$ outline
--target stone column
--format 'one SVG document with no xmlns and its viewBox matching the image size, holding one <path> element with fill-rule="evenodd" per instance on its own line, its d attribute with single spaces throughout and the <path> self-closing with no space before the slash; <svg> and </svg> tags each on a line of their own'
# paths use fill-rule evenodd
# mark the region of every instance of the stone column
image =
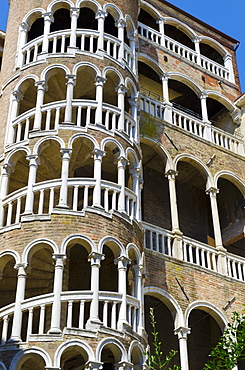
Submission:
<svg viewBox="0 0 245 370">
<path fill-rule="evenodd" d="M 132 189 L 136 196 L 136 210 L 135 212 L 137 221 L 138 220 L 140 220 L 140 210 L 141 198 L 140 187 L 140 183 L 139 179 L 140 169 L 136 168 L 134 168 L 130 170 L 130 173 L 132 177 Z"/>
<path fill-rule="evenodd" d="M 133 55 L 133 59 L 131 63 L 131 64 L 132 65 L 130 66 L 135 74 L 137 71 L 136 54 L 136 32 L 134 33 L 132 33 L 128 35 L 129 42 L 130 44 L 130 48 L 132 51 Z"/>
<path fill-rule="evenodd" d="M 102 323 L 99 318 L 99 272 L 101 261 L 102 260 L 104 259 L 104 255 L 96 252 L 92 252 L 89 256 L 87 260 L 91 262 L 91 292 L 93 292 L 92 303 L 91 301 L 90 312 L 90 316 L 87 323 L 86 324 L 86 329 L 90 329 L 102 324 Z"/>
<path fill-rule="evenodd" d="M 169 76 L 166 72 L 162 78 L 163 99 L 164 101 L 164 120 L 167 122 L 172 123 L 172 104 L 169 100 L 168 82 Z"/>
<path fill-rule="evenodd" d="M 18 264 L 14 266 L 18 271 L 18 276 L 16 292 L 15 304 L 13 320 L 11 339 L 11 341 L 21 341 L 21 334 L 22 320 L 21 301 L 23 301 L 25 296 L 26 274 L 25 267 L 26 269 L 27 265 L 23 263 Z"/>
<path fill-rule="evenodd" d="M 68 48 L 68 53 L 72 53 L 75 54 L 76 48 L 77 50 L 76 41 L 77 21 L 77 20 L 79 16 L 80 9 L 74 7 L 70 8 L 71 24 L 71 29 L 70 44 Z"/>
<path fill-rule="evenodd" d="M 135 284 L 135 296 L 139 301 L 140 303 L 138 317 L 138 326 L 137 331 L 140 336 L 144 331 L 143 311 L 144 307 L 144 301 L 142 301 L 143 293 L 143 278 L 142 274 L 143 270 L 143 266 L 135 265 L 132 268 L 134 272 Z"/>
<path fill-rule="evenodd" d="M 33 212 L 33 205 L 34 199 L 33 186 L 35 183 L 36 179 L 36 175 L 38 164 L 39 164 L 38 155 L 29 155 L 26 157 L 28 161 L 29 159 L 29 173 L 27 191 L 26 202 L 25 206 L 25 210 L 24 214 L 26 215 L 34 213 Z"/>
<path fill-rule="evenodd" d="M 98 21 L 98 27 L 99 35 L 98 39 L 97 50 L 98 54 L 102 54 L 103 55 L 105 51 L 104 50 L 104 27 L 105 17 L 106 17 L 108 13 L 102 10 L 98 10 L 97 15 L 96 13 L 96 18 Z"/>
<path fill-rule="evenodd" d="M 137 142 L 139 142 L 139 138 L 138 121 L 138 108 L 137 104 L 138 102 L 138 98 L 137 96 L 135 97 L 129 98 L 128 101 L 130 105 L 131 115 L 135 123 L 135 127 L 131 129 L 133 130 L 132 131 L 130 135 L 130 133 L 128 133 L 131 139 L 133 139 Z"/>
<path fill-rule="evenodd" d="M 121 212 L 125 212 L 125 170 L 126 166 L 128 163 L 127 159 L 121 156 L 117 159 L 118 177 L 118 184 L 121 187 L 120 192 L 118 203 L 118 211 Z"/>
<path fill-rule="evenodd" d="M 181 370 L 189 370 L 188 358 L 187 341 L 187 334 L 190 334 L 190 328 L 180 327 L 176 329 L 175 330 L 175 334 L 179 335 L 178 336 L 179 344 L 179 348 L 180 360 Z"/>
<path fill-rule="evenodd" d="M 197 64 L 201 66 L 200 48 L 200 37 L 196 36 L 192 41 L 193 41 L 195 47 L 195 51 L 197 55 Z"/>
<path fill-rule="evenodd" d="M 211 208 L 213 225 L 213 226 L 216 248 L 217 249 L 219 254 L 218 257 L 218 272 L 219 272 L 225 275 L 227 274 L 226 250 L 223 246 L 222 239 L 220 223 L 217 202 L 217 195 L 219 191 L 217 188 L 211 187 L 206 192 L 210 197 Z"/>
<path fill-rule="evenodd" d="M 127 311 L 126 292 L 127 272 L 127 266 L 130 261 L 127 257 L 123 256 L 121 256 L 114 260 L 116 265 L 117 263 L 118 265 L 118 292 L 122 294 L 122 299 L 119 312 L 119 317 L 117 325 L 117 329 L 119 330 L 123 330 L 124 324 L 128 325 L 127 316 Z"/>
<path fill-rule="evenodd" d="M 73 150 L 64 148 L 60 150 L 60 151 L 62 155 L 62 162 L 61 181 L 61 185 L 60 192 L 59 203 L 57 207 L 62 208 L 69 208 L 69 206 L 67 204 L 68 184 L 69 170 L 70 153 Z"/>
<path fill-rule="evenodd" d="M 232 60 L 232 56 L 229 54 L 227 54 L 223 57 L 224 63 L 225 68 L 229 71 L 229 81 L 233 83 L 235 82 L 234 72 L 233 67 Z"/>
<path fill-rule="evenodd" d="M 204 131 L 204 135 L 203 137 L 207 140 L 211 142 L 212 140 L 211 123 L 208 118 L 207 101 L 208 100 L 206 100 L 208 96 L 207 95 L 204 91 L 199 97 L 201 102 L 202 120 L 205 125 Z"/>
<path fill-rule="evenodd" d="M 177 199 L 176 194 L 175 179 L 178 173 L 176 171 L 172 170 L 168 170 L 165 175 L 168 179 L 169 183 L 170 205 L 171 215 L 172 226 L 172 230 L 174 238 L 173 255 L 174 257 L 178 259 L 183 260 L 182 239 L 182 234 L 179 228 L 179 221 L 178 214 Z"/>
<path fill-rule="evenodd" d="M 93 206 L 101 208 L 101 171 L 102 159 L 106 154 L 107 153 L 99 149 L 95 149 L 93 153 L 94 155 L 94 179 L 96 180 L 94 189 L 93 194 Z"/>
<path fill-rule="evenodd" d="M 121 131 L 125 131 L 125 127 L 124 129 L 125 123 L 124 124 L 125 118 L 125 114 L 124 116 L 125 110 L 125 95 L 127 91 L 127 89 L 125 85 L 121 84 L 116 88 L 115 92 L 116 91 L 118 95 L 118 107 L 120 110 L 120 116 L 118 125 L 118 129 Z"/>
<path fill-rule="evenodd" d="M 35 83 L 35 86 L 37 86 L 37 91 L 36 106 L 35 117 L 34 121 L 33 130 L 40 130 L 41 126 L 42 118 L 41 106 L 43 105 L 44 100 L 44 96 L 46 88 L 46 82 L 44 81 L 39 81 Z"/>
<path fill-rule="evenodd" d="M 116 23 L 116 25 L 118 29 L 118 38 L 121 42 L 119 49 L 119 51 L 118 58 L 121 63 L 124 61 L 124 29 L 126 26 L 126 24 L 124 20 L 122 19 L 118 19 Z"/>
<path fill-rule="evenodd" d="M 63 278 L 64 260 L 66 259 L 66 255 L 62 254 L 54 254 L 53 257 L 55 260 L 54 284 L 53 289 L 54 296 L 53 301 L 52 310 L 51 323 L 51 327 L 49 331 L 49 334 L 60 334 L 61 332 L 60 326 L 61 312 L 61 298 L 62 286 Z"/>
<path fill-rule="evenodd" d="M 157 22 L 159 25 L 159 31 L 161 35 L 161 46 L 164 47 L 165 47 L 165 36 L 164 25 L 165 21 L 164 18 L 159 18 L 157 21 Z"/>
<path fill-rule="evenodd" d="M 66 101 L 66 105 L 65 114 L 64 123 L 72 124 L 72 102 L 74 90 L 74 88 L 76 80 L 76 75 L 66 75 L 67 81 L 66 86 L 67 84 Z"/>
<path fill-rule="evenodd" d="M 23 66 L 24 62 L 24 54 L 22 53 L 22 49 L 25 45 L 27 42 L 28 30 L 29 32 L 30 27 L 27 22 L 22 22 L 20 28 L 19 45 L 18 55 L 17 59 L 16 68 L 20 68 Z"/>
<path fill-rule="evenodd" d="M 9 125 L 8 130 L 8 135 L 7 144 L 10 145 L 14 143 L 14 134 L 13 121 L 17 118 L 19 109 L 19 103 L 22 98 L 23 100 L 23 95 L 17 90 L 15 90 L 12 94 L 12 98 L 10 114 L 9 115 L 10 117 L 8 125 Z"/>
<path fill-rule="evenodd" d="M 4 217 L 4 208 L 2 207 L 2 203 L 3 199 L 7 196 L 8 192 L 9 177 L 11 172 L 14 169 L 8 164 L 4 164 L 2 168 L 1 180 L 1 184 L 0 199 L 1 203 L 0 222 L 0 227 L 3 227 Z"/>
<path fill-rule="evenodd" d="M 42 53 L 40 54 L 44 54 L 48 53 L 49 45 L 49 43 L 48 36 L 50 32 L 50 28 L 51 24 L 53 21 L 52 13 L 50 12 L 46 13 L 45 12 L 42 16 L 44 19 L 44 31 L 43 38 Z"/>
<path fill-rule="evenodd" d="M 99 76 L 95 78 L 96 92 L 96 96 L 97 106 L 95 118 L 95 123 L 101 125 L 103 124 L 102 119 L 102 115 L 103 97 L 103 87 L 106 80 L 105 78 Z"/>
</svg>

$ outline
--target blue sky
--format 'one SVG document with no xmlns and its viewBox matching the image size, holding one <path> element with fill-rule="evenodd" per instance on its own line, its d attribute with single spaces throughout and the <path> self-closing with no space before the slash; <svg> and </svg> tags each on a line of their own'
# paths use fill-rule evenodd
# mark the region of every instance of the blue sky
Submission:
<svg viewBox="0 0 245 370">
<path fill-rule="evenodd" d="M 216 28 L 237 40 L 241 42 L 237 50 L 237 55 L 240 79 L 243 93 L 245 90 L 245 0 L 198 0 L 169 0 L 169 2 Z M 0 29 L 5 31 L 6 27 L 8 6 L 8 0 L 0 0 L 1 4 L 0 19 Z"/>
</svg>

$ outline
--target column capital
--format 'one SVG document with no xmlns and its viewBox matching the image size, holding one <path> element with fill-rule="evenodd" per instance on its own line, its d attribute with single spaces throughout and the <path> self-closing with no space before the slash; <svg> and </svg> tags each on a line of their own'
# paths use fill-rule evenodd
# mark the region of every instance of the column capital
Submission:
<svg viewBox="0 0 245 370">
<path fill-rule="evenodd" d="M 225 54 L 223 57 L 224 62 L 229 61 L 227 60 L 232 60 L 232 55 L 230 54 Z"/>
<path fill-rule="evenodd" d="M 62 264 L 63 267 L 63 261 L 65 261 L 67 257 L 65 254 L 58 254 L 54 253 L 52 256 L 52 257 L 56 262 L 56 266 L 58 262 L 59 263 Z"/>
<path fill-rule="evenodd" d="M 131 266 L 132 271 L 133 270 L 135 278 L 136 277 L 141 277 L 139 278 L 143 277 L 143 272 L 144 268 L 143 265 L 135 265 Z"/>
<path fill-rule="evenodd" d="M 96 19 L 102 18 L 104 21 L 105 17 L 109 14 L 107 12 L 100 9 L 100 10 L 97 11 L 95 18 Z"/>
<path fill-rule="evenodd" d="M 92 153 L 93 158 L 94 156 L 94 160 L 100 160 L 101 162 L 102 158 L 106 155 L 106 152 L 98 148 L 95 148 L 93 152 Z"/>
<path fill-rule="evenodd" d="M 66 84 L 73 84 L 71 85 L 75 86 L 76 80 L 76 75 L 71 74 L 67 74 L 66 77 L 67 81 Z"/>
<path fill-rule="evenodd" d="M 139 97 L 137 96 L 133 97 L 127 99 L 131 106 L 136 106 L 138 103 Z"/>
<path fill-rule="evenodd" d="M 91 262 L 91 265 L 97 265 L 99 268 L 100 266 L 101 261 L 105 259 L 105 255 L 98 252 L 92 251 L 94 252 L 91 252 L 88 256 L 88 262 Z"/>
<path fill-rule="evenodd" d="M 14 167 L 9 164 L 10 163 L 5 163 L 2 167 L 2 175 L 6 175 L 9 176 L 11 172 L 15 171 L 14 170 Z"/>
<path fill-rule="evenodd" d="M 120 370 L 127 370 L 134 369 L 134 365 L 131 363 L 124 361 L 120 362 L 119 361 L 116 365 L 115 363 L 115 369 Z"/>
<path fill-rule="evenodd" d="M 167 176 L 168 180 L 175 180 L 176 176 L 178 176 L 178 171 L 172 169 L 168 169 L 170 170 L 166 171 L 165 176 L 166 178 Z"/>
<path fill-rule="evenodd" d="M 202 91 L 199 95 L 199 97 L 198 95 L 199 99 L 202 99 L 200 100 L 205 99 L 205 101 L 208 97 L 208 93 L 206 91 Z"/>
<path fill-rule="evenodd" d="M 39 159 L 37 154 L 30 154 L 32 155 L 27 155 L 26 158 L 29 162 L 29 166 L 38 166 L 39 164 Z"/>
<path fill-rule="evenodd" d="M 43 13 L 42 16 L 44 19 L 44 21 L 48 21 L 53 22 L 54 20 L 53 16 L 51 12 L 46 12 L 48 13 Z"/>
<path fill-rule="evenodd" d="M 62 155 L 62 159 L 70 159 L 70 154 L 72 151 L 72 149 L 68 148 L 62 148 L 61 147 L 60 152 Z"/>
<path fill-rule="evenodd" d="M 22 100 L 24 96 L 22 96 L 24 95 L 19 92 L 21 91 L 15 90 L 12 94 L 16 101 L 18 101 Z"/>
<path fill-rule="evenodd" d="M 91 370 L 95 369 L 98 370 L 102 370 L 103 366 L 103 363 L 101 362 L 90 361 L 86 362 L 86 363 L 84 367 L 87 370 Z"/>
<path fill-rule="evenodd" d="M 116 161 L 118 168 L 121 167 L 125 168 L 127 164 L 128 166 L 129 162 L 125 157 L 121 156 L 120 156 L 116 159 L 115 163 Z"/>
<path fill-rule="evenodd" d="M 178 335 L 178 339 L 187 339 L 187 335 L 191 333 L 191 329 L 186 327 L 179 327 L 175 329 L 174 332 L 175 335 Z"/>
<path fill-rule="evenodd" d="M 126 22 L 124 21 L 125 20 L 121 18 L 119 19 L 115 22 L 115 26 L 119 28 L 123 28 L 126 27 Z"/>
<path fill-rule="evenodd" d="M 96 86 L 103 86 L 106 81 L 106 78 L 105 78 L 101 76 L 97 76 L 95 79 L 95 82 Z"/>
<path fill-rule="evenodd" d="M 80 8 L 72 7 L 70 9 L 70 15 L 72 16 L 76 16 L 78 19 L 79 16 Z"/>
<path fill-rule="evenodd" d="M 21 25 L 22 30 L 26 32 L 28 32 L 30 29 L 30 25 L 26 22 L 22 22 Z"/>
<path fill-rule="evenodd" d="M 192 40 L 192 42 L 196 43 L 200 43 L 201 39 L 201 37 L 199 36 L 194 36 Z"/>
<path fill-rule="evenodd" d="M 214 187 L 210 187 L 210 188 L 206 190 L 206 194 L 209 194 L 210 196 L 217 197 L 215 196 L 219 193 L 219 189 Z"/>
<path fill-rule="evenodd" d="M 19 264 L 15 264 L 14 269 L 18 270 L 18 276 L 24 276 L 24 277 L 26 276 L 26 272 L 25 270 L 28 266 L 28 264 L 26 263 L 17 263 Z"/>
<path fill-rule="evenodd" d="M 164 24 L 165 22 L 165 18 L 163 17 L 159 17 L 156 21 L 157 24 L 161 24 L 160 23 Z"/>
<path fill-rule="evenodd" d="M 129 264 L 131 260 L 128 257 L 124 256 L 119 256 L 118 258 L 114 259 L 114 263 L 117 264 L 118 264 L 118 269 L 122 268 L 125 269 L 126 269 L 128 264 Z"/>
<path fill-rule="evenodd" d="M 36 81 L 35 83 L 36 88 L 37 86 L 37 90 L 46 90 L 47 87 L 46 82 L 45 80 L 40 80 L 42 81 Z"/>
<path fill-rule="evenodd" d="M 170 79 L 170 74 L 168 73 L 164 73 L 162 77 L 162 81 L 168 81 L 169 77 Z"/>
<path fill-rule="evenodd" d="M 119 94 L 122 93 L 120 94 L 125 94 L 128 90 L 128 89 L 125 85 L 121 83 L 121 84 L 118 85 L 115 89 L 115 91 L 119 93 Z"/>
</svg>

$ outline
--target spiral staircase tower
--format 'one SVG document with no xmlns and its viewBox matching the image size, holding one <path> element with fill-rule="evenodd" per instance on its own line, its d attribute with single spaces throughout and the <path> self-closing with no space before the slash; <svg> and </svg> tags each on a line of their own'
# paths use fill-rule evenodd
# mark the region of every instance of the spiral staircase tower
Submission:
<svg viewBox="0 0 245 370">
<path fill-rule="evenodd" d="M 245 268 L 244 239 L 244 196 L 245 192 L 243 98 L 240 94 L 234 48 L 237 41 L 208 26 L 165 1 L 105 0 L 10 0 L 10 9 L 0 76 L 1 92 L 0 158 L 1 162 L 0 267 L 0 336 L 0 370 L 81 369 L 146 369 L 145 354 L 147 343 L 151 341 L 148 313 L 150 306 L 154 308 L 165 353 L 171 349 L 179 350 L 176 360 L 183 370 L 200 370 L 210 350 L 224 329 L 234 309 L 241 310 L 244 299 Z"/>
</svg>

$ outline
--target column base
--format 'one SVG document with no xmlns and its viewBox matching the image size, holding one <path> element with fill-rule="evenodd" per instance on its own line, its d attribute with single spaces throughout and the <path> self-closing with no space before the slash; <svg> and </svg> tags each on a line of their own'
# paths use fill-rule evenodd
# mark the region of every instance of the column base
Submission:
<svg viewBox="0 0 245 370">
<path fill-rule="evenodd" d="M 60 328 L 51 328 L 48 332 L 49 335 L 58 335 L 62 334 L 62 332 Z"/>
<path fill-rule="evenodd" d="M 100 318 L 89 318 L 85 326 L 87 330 L 89 330 L 96 331 L 100 329 L 100 327 L 104 324 L 98 319 Z"/>
<path fill-rule="evenodd" d="M 68 46 L 67 49 L 67 53 L 75 55 L 75 54 L 78 49 L 78 47 L 72 46 Z"/>
</svg>

